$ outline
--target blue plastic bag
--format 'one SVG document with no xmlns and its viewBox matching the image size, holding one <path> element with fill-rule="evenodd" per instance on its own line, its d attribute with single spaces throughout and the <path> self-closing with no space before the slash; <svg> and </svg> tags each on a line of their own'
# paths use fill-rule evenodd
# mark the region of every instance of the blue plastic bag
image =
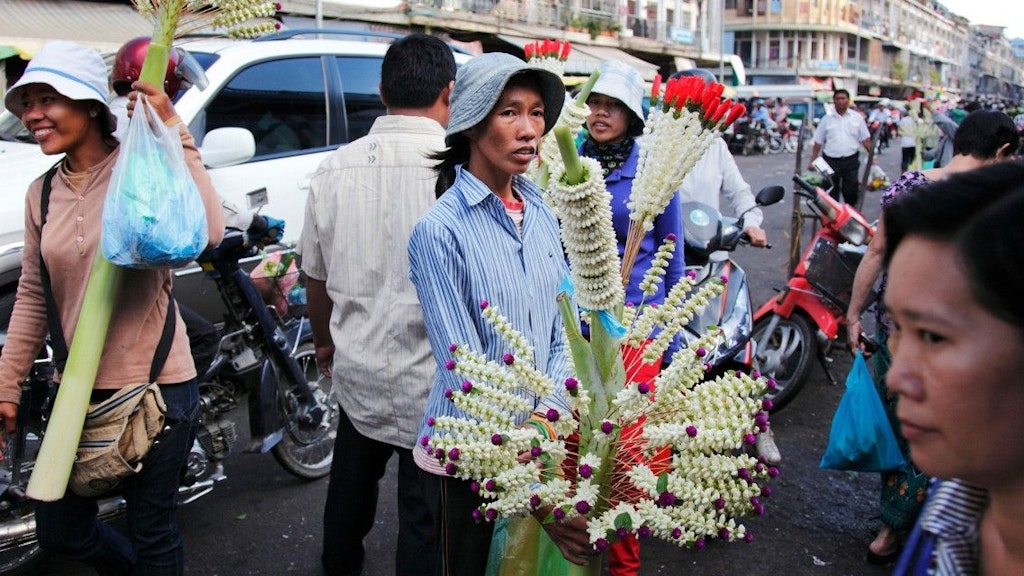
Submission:
<svg viewBox="0 0 1024 576">
<path fill-rule="evenodd" d="M 208 237 L 206 214 L 202 198 L 186 164 L 178 129 L 164 125 L 154 107 L 142 96 L 129 126 L 120 154 L 114 166 L 104 205 L 101 245 L 105 257 L 116 265 L 133 268 L 175 267 L 184 265 L 195 259 L 207 245 Z"/>
<path fill-rule="evenodd" d="M 846 380 L 846 390 L 840 401 L 832 421 L 828 445 L 820 463 L 820 468 L 868 472 L 878 472 L 896 469 L 906 464 L 878 393 L 872 380 L 862 352 L 858 351 L 853 366 Z"/>
</svg>

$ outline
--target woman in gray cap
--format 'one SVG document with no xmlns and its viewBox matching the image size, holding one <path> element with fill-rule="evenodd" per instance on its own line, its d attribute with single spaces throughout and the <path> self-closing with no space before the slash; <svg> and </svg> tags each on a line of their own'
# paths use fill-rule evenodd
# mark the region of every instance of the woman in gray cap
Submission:
<svg viewBox="0 0 1024 576">
<path fill-rule="evenodd" d="M 75 333 L 89 274 L 100 242 L 103 207 L 113 168 L 122 150 L 112 134 L 117 124 L 107 105 L 107 68 L 98 52 L 67 41 L 53 41 L 43 46 L 5 96 L 4 106 L 19 117 L 47 155 L 63 155 L 57 165 L 30 185 L 25 202 L 26 223 L 21 278 L 0 365 L 0 421 L 8 433 L 14 433 L 21 387 L 51 325 L 61 329 L 69 346 L 75 337 L 90 338 L 94 335 Z M 198 384 L 185 327 L 172 304 L 170 269 L 124 270 L 95 380 L 92 401 L 107 399 L 124 386 L 157 381 L 166 407 L 166 431 L 160 436 L 160 445 L 141 460 L 141 472 L 122 481 L 119 489 L 127 501 L 128 539 L 98 519 L 96 499 L 68 492 L 59 501 L 36 503 L 37 534 L 42 548 L 85 563 L 104 575 L 181 575 L 184 570 L 184 552 L 174 513 L 178 484 L 198 423 Z M 210 246 L 219 243 L 223 232 L 223 217 L 216 194 L 193 142 L 165 93 L 153 85 L 137 82 L 133 88 L 147 97 L 165 124 L 176 127 L 182 139 L 186 162 L 206 205 Z M 171 335 L 169 349 L 160 369 L 157 350 L 165 330 Z"/>
<path fill-rule="evenodd" d="M 560 283 L 568 273 L 559 236 L 557 219 L 543 202 L 540 189 L 523 175 L 537 154 L 540 138 L 555 125 L 565 98 L 564 86 L 555 74 L 526 66 L 525 62 L 505 53 L 491 53 L 476 57 L 459 69 L 451 99 L 451 118 L 446 132 L 448 149 L 439 155 L 438 201 L 416 224 L 409 245 L 410 274 L 423 309 L 427 332 L 438 367 L 414 456 L 422 471 L 421 477 L 438 533 L 438 574 L 479 575 L 485 572 L 493 525 L 475 520 L 473 514 L 483 502 L 467 481 L 459 480 L 428 451 L 434 418 L 466 416 L 445 395 L 461 387 L 463 380 L 445 366 L 451 357 L 450 345 L 457 343 L 498 362 L 509 349 L 505 339 L 482 316 L 482 308 L 494 304 L 534 347 L 534 364 L 559 384 L 571 375 L 565 336 L 556 302 Z M 582 565 L 593 552 L 582 517 L 571 523 L 553 522 L 543 525 L 568 560 Z M 569 405 L 559 393 L 537 400 L 531 422 L 550 429 L 543 414 L 552 408 L 567 416 Z M 541 509 L 536 514 L 540 521 L 550 509 Z"/>
</svg>

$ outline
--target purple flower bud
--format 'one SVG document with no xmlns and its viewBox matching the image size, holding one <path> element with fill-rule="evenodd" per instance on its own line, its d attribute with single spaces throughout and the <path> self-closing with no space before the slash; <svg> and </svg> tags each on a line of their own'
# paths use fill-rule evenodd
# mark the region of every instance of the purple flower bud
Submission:
<svg viewBox="0 0 1024 576">
<path fill-rule="evenodd" d="M 762 411 L 757 413 L 754 418 L 754 422 L 759 426 L 766 425 L 768 424 L 768 414 Z"/>
<path fill-rule="evenodd" d="M 450 352 L 456 352 L 458 349 L 458 345 L 457 343 L 453 343 L 449 345 L 449 348 Z"/>
<path fill-rule="evenodd" d="M 599 538 L 595 543 L 595 547 L 598 551 L 603 552 L 607 550 L 609 546 L 609 542 L 603 538 Z"/>
<path fill-rule="evenodd" d="M 434 450 L 433 448 L 428 446 L 426 450 L 427 455 L 429 456 L 433 456 L 434 454 Z"/>
<path fill-rule="evenodd" d="M 446 464 L 445 469 L 446 474 L 450 476 L 454 476 L 457 470 L 457 469 L 454 463 L 450 463 Z"/>
<path fill-rule="evenodd" d="M 482 300 L 479 305 L 480 309 L 483 310 L 487 309 L 490 303 L 486 300 Z"/>
<path fill-rule="evenodd" d="M 560 417 L 559 411 L 553 408 L 549 408 L 546 413 L 546 419 L 550 422 L 557 422 Z"/>
<path fill-rule="evenodd" d="M 593 471 L 591 466 L 587 464 L 581 464 L 578 470 L 578 474 L 581 478 L 585 479 L 589 479 L 591 476 Z"/>
<path fill-rule="evenodd" d="M 753 510 L 756 515 L 764 515 L 765 511 L 765 507 L 761 504 L 757 504 L 753 506 Z"/>
<path fill-rule="evenodd" d="M 454 397 L 454 393 L 451 389 L 447 389 L 444 393 L 445 398 L 450 400 Z"/>
<path fill-rule="evenodd" d="M 760 499 L 756 496 L 751 496 L 749 499 L 751 503 L 751 505 L 756 505 L 760 504 Z"/>
<path fill-rule="evenodd" d="M 460 455 L 460 450 L 456 447 L 454 447 L 448 451 L 448 459 L 455 461 L 459 459 Z"/>
<path fill-rule="evenodd" d="M 766 498 L 771 496 L 772 492 L 772 490 L 771 486 L 766 485 L 761 487 L 761 496 Z"/>
<path fill-rule="evenodd" d="M 421 446 L 427 446 L 430 440 L 429 436 L 425 435 L 420 438 L 420 442 Z"/>
<path fill-rule="evenodd" d="M 701 550 L 705 548 L 706 544 L 706 542 L 704 538 L 697 538 L 694 543 L 694 548 L 697 550 Z"/>
<path fill-rule="evenodd" d="M 497 488 L 497 483 L 495 479 L 488 479 L 485 483 L 485 489 L 490 492 L 495 492 Z"/>
<path fill-rule="evenodd" d="M 576 502 L 575 507 L 576 511 L 581 514 L 586 514 L 590 511 L 591 507 L 589 503 L 584 500 Z"/>
<path fill-rule="evenodd" d="M 539 457 L 543 452 L 542 448 L 539 446 L 533 446 L 530 452 L 532 457 L 535 458 Z"/>
<path fill-rule="evenodd" d="M 555 508 L 552 513 L 553 517 L 557 520 L 562 521 L 565 517 L 565 512 L 560 508 Z"/>
<path fill-rule="evenodd" d="M 751 377 L 755 379 L 759 379 L 761 377 L 761 373 L 759 371 L 755 370 L 751 372 Z"/>
<path fill-rule="evenodd" d="M 692 270 L 688 270 L 686 273 L 686 276 L 691 279 L 695 279 L 696 277 L 696 271 Z"/>
<path fill-rule="evenodd" d="M 766 468 L 765 464 L 761 462 L 757 462 L 754 468 L 756 472 L 760 474 L 765 472 Z"/>
<path fill-rule="evenodd" d="M 698 357 L 702 358 L 707 355 L 707 350 L 703 347 L 698 347 L 695 352 L 695 353 Z"/>
<path fill-rule="evenodd" d="M 674 539 L 679 539 L 682 535 L 682 531 L 678 526 L 671 531 L 671 537 Z"/>
<path fill-rule="evenodd" d="M 627 529 L 623 527 L 619 527 L 616 531 L 616 535 L 619 539 L 623 539 L 627 537 L 629 533 Z"/>
<path fill-rule="evenodd" d="M 774 407 L 773 401 L 769 398 L 763 398 L 761 404 L 762 406 L 762 410 L 769 411 Z"/>
<path fill-rule="evenodd" d="M 666 236 L 666 240 L 673 241 L 673 242 L 676 241 L 677 237 L 675 233 L 670 233 Z"/>
<path fill-rule="evenodd" d="M 650 393 L 650 385 L 646 382 L 640 382 L 637 386 L 638 392 L 642 395 L 646 395 Z"/>
<path fill-rule="evenodd" d="M 692 425 L 690 425 L 686 427 L 686 432 L 688 436 L 692 438 L 697 436 L 698 432 L 697 428 Z"/>
<path fill-rule="evenodd" d="M 744 436 L 744 443 L 748 445 L 754 445 L 756 442 L 756 438 L 754 434 L 749 433 Z"/>
<path fill-rule="evenodd" d="M 749 532 L 745 534 L 743 539 L 746 543 L 750 543 L 754 541 L 754 536 L 753 534 Z"/>
<path fill-rule="evenodd" d="M 470 490 L 475 493 L 478 493 L 480 490 L 480 486 L 479 482 L 473 480 L 470 484 Z"/>
<path fill-rule="evenodd" d="M 729 279 L 727 275 L 723 275 L 718 278 L 724 283 L 728 283 Z"/>
<path fill-rule="evenodd" d="M 725 508 L 726 504 L 725 500 L 721 498 L 719 498 L 714 501 L 714 505 L 717 510 L 721 510 Z"/>
<path fill-rule="evenodd" d="M 774 391 L 777 387 L 777 383 L 774 379 L 770 378 L 766 381 L 766 385 L 769 390 Z"/>
<path fill-rule="evenodd" d="M 436 422 L 435 418 L 431 417 L 428 417 L 427 421 L 428 427 L 432 427 L 434 426 Z"/>
<path fill-rule="evenodd" d="M 780 473 L 778 468 L 773 466 L 768 468 L 768 473 L 769 477 L 773 478 L 777 477 Z"/>
<path fill-rule="evenodd" d="M 641 525 L 637 530 L 637 534 L 638 538 L 642 539 L 649 538 L 652 534 L 651 529 L 645 525 Z"/>
<path fill-rule="evenodd" d="M 515 361 L 515 357 L 510 353 L 505 353 L 502 358 L 503 363 L 506 365 L 512 365 Z"/>
<path fill-rule="evenodd" d="M 736 370 L 734 373 L 734 375 L 738 378 L 742 378 L 744 374 L 741 370 Z"/>
<path fill-rule="evenodd" d="M 740 468 L 737 472 L 738 477 L 744 480 L 751 480 L 751 475 L 749 469 L 745 468 Z"/>
<path fill-rule="evenodd" d="M 452 359 L 448 359 L 445 364 L 445 368 L 450 371 L 454 370 L 456 366 L 456 361 Z"/>
<path fill-rule="evenodd" d="M 534 494 L 529 498 L 530 507 L 536 509 L 541 505 L 541 499 L 538 495 Z"/>
<path fill-rule="evenodd" d="M 503 442 L 503 438 L 501 434 L 496 433 L 492 435 L 491 440 L 492 444 L 496 446 L 500 446 Z"/>
<path fill-rule="evenodd" d="M 578 390 L 579 382 L 574 378 L 570 377 L 565 380 L 565 387 L 567 391 L 573 392 Z"/>
<path fill-rule="evenodd" d="M 600 428 L 602 432 L 607 435 L 612 433 L 614 431 L 615 427 L 611 421 L 606 420 L 601 423 Z"/>
<path fill-rule="evenodd" d="M 471 514 L 472 518 L 477 522 L 479 522 L 484 519 L 483 518 L 483 513 L 478 509 L 474 509 Z"/>
<path fill-rule="evenodd" d="M 467 380 L 466 380 L 461 383 L 461 388 L 464 393 L 469 393 L 473 390 L 473 385 L 471 381 Z"/>
<path fill-rule="evenodd" d="M 485 513 L 485 516 L 488 521 L 493 521 L 497 518 L 498 514 L 498 512 L 494 509 L 488 508 Z"/>
<path fill-rule="evenodd" d="M 675 503 L 676 499 L 673 493 L 667 491 L 661 493 L 658 498 L 658 507 L 672 507 Z"/>
<path fill-rule="evenodd" d="M 703 368 L 705 372 L 709 372 L 712 370 L 713 366 L 709 363 L 704 363 L 703 366 Z"/>
<path fill-rule="evenodd" d="M 723 527 L 721 527 L 718 531 L 718 537 L 723 540 L 728 540 L 729 537 L 731 533 L 730 532 L 727 528 Z"/>
</svg>

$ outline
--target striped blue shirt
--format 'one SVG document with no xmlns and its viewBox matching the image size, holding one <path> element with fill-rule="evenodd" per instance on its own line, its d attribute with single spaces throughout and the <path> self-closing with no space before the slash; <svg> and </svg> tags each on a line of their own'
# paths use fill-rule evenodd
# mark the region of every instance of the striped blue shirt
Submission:
<svg viewBox="0 0 1024 576">
<path fill-rule="evenodd" d="M 893 576 L 955 576 L 977 574 L 979 570 L 979 523 L 988 503 L 988 493 L 985 489 L 968 484 L 960 480 L 940 480 L 936 479 L 915 527 L 906 544 Z"/>
<path fill-rule="evenodd" d="M 426 424 L 427 418 L 442 416 L 465 416 L 444 394 L 447 389 L 460 389 L 462 378 L 443 367 L 451 357 L 449 346 L 454 343 L 466 346 L 497 362 L 512 348 L 482 317 L 481 302 L 486 301 L 495 306 L 526 338 L 534 349 L 536 367 L 552 377 L 556 384 L 556 396 L 544 400 L 542 404 L 568 411 L 567 404 L 561 394 L 563 380 L 572 374 L 566 339 L 556 301 L 560 282 L 568 273 L 561 244 L 556 217 L 544 203 L 536 185 L 522 176 L 514 176 L 513 188 L 524 200 L 524 220 L 520 234 L 501 201 L 484 183 L 459 165 L 455 182 L 415 226 L 409 244 L 410 275 L 422 307 L 429 340 L 438 366 L 419 435 L 431 435 L 432 431 Z M 418 444 L 415 456 L 421 467 L 437 473 L 436 467 L 425 466 L 425 450 Z"/>
</svg>

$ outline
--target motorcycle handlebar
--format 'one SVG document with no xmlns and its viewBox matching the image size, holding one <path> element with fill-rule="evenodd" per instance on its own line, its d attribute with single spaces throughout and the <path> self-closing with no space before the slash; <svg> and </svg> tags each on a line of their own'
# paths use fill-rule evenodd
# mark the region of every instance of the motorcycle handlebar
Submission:
<svg viewBox="0 0 1024 576">
<path fill-rule="evenodd" d="M 795 183 L 810 194 L 816 194 L 816 188 L 798 175 L 794 175 L 793 178 L 794 183 Z"/>
</svg>

